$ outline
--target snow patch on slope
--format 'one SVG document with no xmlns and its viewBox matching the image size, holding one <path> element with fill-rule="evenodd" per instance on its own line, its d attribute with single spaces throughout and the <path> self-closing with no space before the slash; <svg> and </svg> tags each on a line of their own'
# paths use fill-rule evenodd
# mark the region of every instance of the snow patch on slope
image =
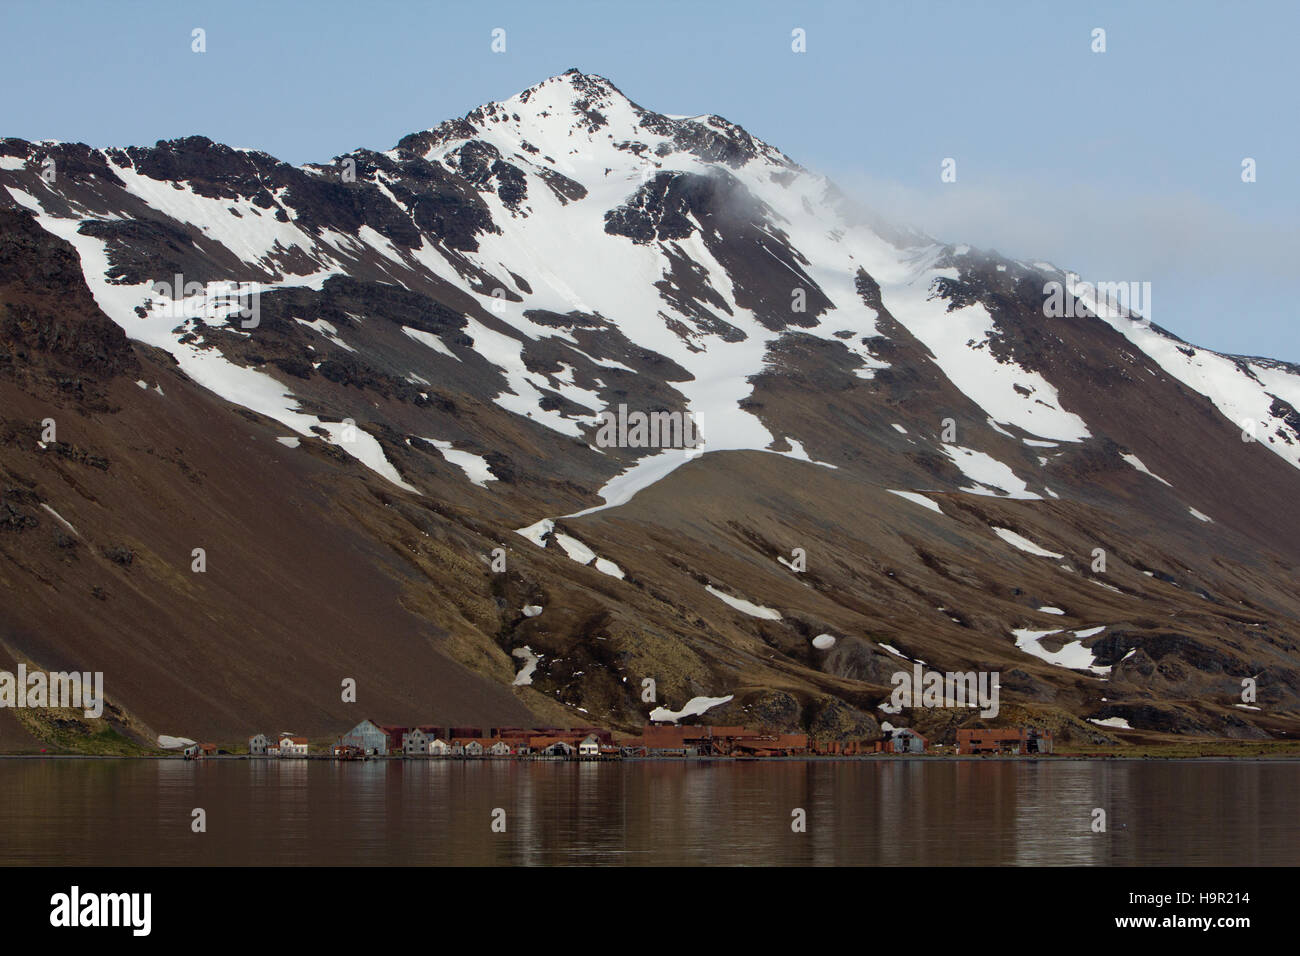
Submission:
<svg viewBox="0 0 1300 956">
<path fill-rule="evenodd" d="M 923 495 L 913 492 L 889 489 L 890 493 L 905 499 L 940 514 L 944 514 L 939 506 L 933 501 Z"/>
<path fill-rule="evenodd" d="M 1016 629 L 1011 632 L 1015 639 L 1017 648 L 1050 664 L 1075 670 L 1086 670 L 1096 675 L 1109 675 L 1111 667 L 1096 665 L 1094 653 L 1079 640 L 1065 642 L 1057 651 L 1051 651 L 1041 646 L 1040 641 L 1045 638 L 1062 632 L 1056 630 L 1044 631 L 1036 631 L 1024 629 Z"/>
<path fill-rule="evenodd" d="M 1100 726 L 1109 728 L 1131 730 L 1133 729 L 1125 718 L 1117 717 L 1097 718 L 1088 718 L 1088 721 Z"/>
<path fill-rule="evenodd" d="M 969 493 L 993 496 L 1002 496 L 1023 500 L 1040 500 L 1041 496 L 1029 491 L 1026 483 L 1018 477 L 1011 468 L 988 454 L 960 446 L 943 444 L 942 449 L 947 457 L 977 486 L 961 489 Z"/>
<path fill-rule="evenodd" d="M 513 686 L 530 686 L 535 672 L 539 663 L 540 658 L 528 645 L 512 650 L 512 656 L 520 659 L 524 664 L 516 674 L 513 681 Z"/>
<path fill-rule="evenodd" d="M 610 576 L 620 579 L 625 579 L 625 574 L 621 568 L 613 562 L 601 557 L 593 550 L 578 539 L 557 531 L 553 533 L 553 538 L 569 558 L 585 566 L 595 565 L 596 569 Z"/>
<path fill-rule="evenodd" d="M 781 620 L 780 613 L 772 609 L 754 604 L 746 600 L 729 595 L 715 588 L 711 585 L 706 585 L 706 591 L 733 608 L 753 617 L 769 620 Z"/>
<path fill-rule="evenodd" d="M 1036 544 L 1028 539 L 1009 529 L 994 527 L 990 529 L 1000 538 L 1018 549 L 1037 556 L 1059 559 L 1064 557 L 1064 555 L 1049 551 Z"/>
<path fill-rule="evenodd" d="M 1122 457 L 1126 462 L 1139 471 L 1172 488 L 1172 485 L 1168 481 L 1150 471 L 1135 455 L 1129 454 L 1123 454 Z"/>
<path fill-rule="evenodd" d="M 450 441 L 443 441 L 436 439 L 426 438 L 424 440 L 435 446 L 447 461 L 455 465 L 461 469 L 472 483 L 480 487 L 486 487 L 487 482 L 496 480 L 485 458 L 479 455 L 466 451 L 454 449 Z"/>
<path fill-rule="evenodd" d="M 662 706 L 654 708 L 649 715 L 650 722 L 670 722 L 674 723 L 686 717 L 697 716 L 712 708 L 725 704 L 732 700 L 734 695 L 714 698 L 701 696 L 692 698 L 678 711 L 674 711 Z"/>
</svg>

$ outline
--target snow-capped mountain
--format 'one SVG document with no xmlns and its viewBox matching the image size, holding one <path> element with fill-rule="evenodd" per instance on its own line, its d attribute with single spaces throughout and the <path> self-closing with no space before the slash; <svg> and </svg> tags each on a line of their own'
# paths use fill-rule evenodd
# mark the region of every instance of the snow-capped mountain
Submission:
<svg viewBox="0 0 1300 956">
<path fill-rule="evenodd" d="M 1280 361 L 1217 354 L 1186 343 L 1058 268 L 944 243 L 880 220 L 780 151 L 719 116 L 667 116 L 638 107 L 607 80 L 574 70 L 397 143 L 301 168 L 195 137 L 138 149 L 0 140 L 0 388 L 6 396 L 3 647 L 10 657 L 103 670 L 123 727 L 144 732 L 238 732 L 250 712 L 324 730 L 346 719 L 337 682 L 358 677 L 378 717 L 510 722 L 541 718 L 636 727 L 657 705 L 674 714 L 694 699 L 714 701 L 707 715 L 844 736 L 871 729 L 899 667 L 1000 670 L 1007 708 L 1081 737 L 1133 732 L 1266 737 L 1291 733 L 1300 703 L 1295 641 L 1300 369 Z M 692 450 L 602 441 L 603 414 L 619 408 L 692 422 L 703 443 Z M 908 716 L 941 735 L 974 713 Z M 1052 284 L 1079 307 L 1059 316 L 1043 305 Z M 1258 682 L 1258 701 L 1242 703 L 1242 678 Z"/>
</svg>

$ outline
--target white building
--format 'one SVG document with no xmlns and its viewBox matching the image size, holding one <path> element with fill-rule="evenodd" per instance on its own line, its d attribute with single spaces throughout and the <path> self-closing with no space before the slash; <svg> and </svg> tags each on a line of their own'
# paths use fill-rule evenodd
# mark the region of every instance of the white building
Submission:
<svg viewBox="0 0 1300 956">
<path fill-rule="evenodd" d="M 308 743 L 307 738 L 287 735 L 282 735 L 278 747 L 278 757 L 306 757 L 308 753 Z"/>
<path fill-rule="evenodd" d="M 416 727 L 403 734 L 402 738 L 403 752 L 405 756 L 426 755 L 430 753 L 429 745 L 436 736 L 436 728 L 428 727 Z"/>
<path fill-rule="evenodd" d="M 600 744 L 599 740 L 595 734 L 590 734 L 580 742 L 578 748 L 578 753 L 580 757 L 599 756 L 600 752 Z"/>
</svg>

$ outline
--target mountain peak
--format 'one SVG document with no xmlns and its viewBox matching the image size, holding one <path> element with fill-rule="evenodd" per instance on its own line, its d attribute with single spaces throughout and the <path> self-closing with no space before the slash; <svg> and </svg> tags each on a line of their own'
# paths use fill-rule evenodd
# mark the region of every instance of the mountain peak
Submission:
<svg viewBox="0 0 1300 956">
<path fill-rule="evenodd" d="M 662 169 L 676 153 L 693 164 L 724 165 L 735 169 L 759 157 L 782 169 L 799 168 L 784 153 L 748 133 L 743 127 L 715 114 L 673 115 L 654 112 L 630 100 L 610 79 L 573 68 L 544 80 L 507 99 L 484 104 L 462 117 L 405 138 L 397 145 L 400 153 L 432 160 L 457 148 L 463 142 L 477 140 L 489 143 L 504 155 L 531 156 L 534 160 L 564 168 L 585 160 L 600 165 L 602 169 L 640 169 L 648 165 Z"/>
</svg>

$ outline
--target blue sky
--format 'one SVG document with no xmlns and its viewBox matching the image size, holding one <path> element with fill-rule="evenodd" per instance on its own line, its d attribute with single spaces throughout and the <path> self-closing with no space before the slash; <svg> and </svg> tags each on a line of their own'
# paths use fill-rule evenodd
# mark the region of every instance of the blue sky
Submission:
<svg viewBox="0 0 1300 956">
<path fill-rule="evenodd" d="M 1152 282 L 1152 319 L 1199 345 L 1300 361 L 1300 331 L 1293 287 L 1300 250 L 1300 135 L 1296 120 L 1300 4 L 1292 2 L 1178 3 L 859 2 L 853 3 L 563 2 L 114 2 L 4 1 L 0 39 L 0 135 L 124 146 L 197 133 L 234 145 L 260 148 L 291 162 L 321 161 L 358 146 L 387 149 L 403 135 L 512 94 L 572 66 L 608 77 L 639 104 L 662 112 L 723 114 L 882 211 L 941 238 L 1055 262 L 1091 280 Z M 940 162 L 957 159 L 957 183 L 940 183 Z M 807 53 L 791 53 L 791 29 L 807 31 Z M 207 31 L 207 53 L 190 52 L 190 31 Z M 1258 162 L 1258 182 L 1240 181 L 1245 156 Z M 506 29 L 506 53 L 489 50 L 494 27 Z M 1106 29 L 1106 53 L 1090 50 L 1095 27 Z"/>
</svg>

